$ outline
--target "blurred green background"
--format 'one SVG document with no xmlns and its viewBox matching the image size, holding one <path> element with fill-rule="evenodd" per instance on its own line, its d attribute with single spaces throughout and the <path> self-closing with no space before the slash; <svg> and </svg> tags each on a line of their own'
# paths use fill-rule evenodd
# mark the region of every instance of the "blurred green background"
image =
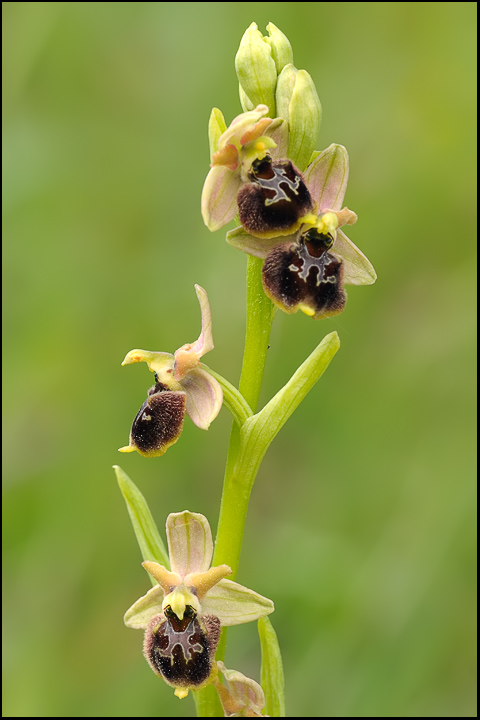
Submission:
<svg viewBox="0 0 480 720">
<path fill-rule="evenodd" d="M 290 37 L 297 67 L 310 71 L 325 109 L 318 149 L 337 141 L 349 148 L 351 169 L 346 203 L 360 215 L 349 234 L 375 264 L 379 279 L 374 287 L 350 288 L 348 306 L 341 316 L 316 323 L 303 315 L 276 315 L 263 393 L 266 402 L 326 333 L 338 329 L 343 346 L 328 371 L 283 430 L 266 457 L 254 489 L 238 580 L 275 600 L 274 622 L 284 654 L 288 714 L 295 716 L 475 717 L 474 253 L 475 219 L 475 3 L 307 3 L 5 2 L 4 21 L 4 716 L 192 716 L 192 698 L 180 702 L 150 670 L 141 656 L 142 635 L 123 627 L 122 612 L 150 587 L 111 466 L 118 462 L 145 493 L 161 529 L 169 512 L 188 509 L 206 514 L 215 529 L 231 418 L 225 409 L 206 434 L 187 420 L 181 441 L 158 460 L 118 454 L 152 379 L 145 366 L 119 367 L 126 352 L 135 347 L 172 351 L 197 337 L 200 319 L 193 283 L 206 287 L 211 300 L 216 348 L 207 363 L 234 382 L 238 377 L 243 346 L 246 257 L 204 228 L 199 209 L 201 188 L 208 168 L 207 122 L 212 106 L 220 106 L 228 121 L 240 112 L 233 60 L 243 31 L 254 20 L 262 31 L 271 20 Z M 226 664 L 259 679 L 259 650 L 255 624 L 230 630 Z"/>
</svg>

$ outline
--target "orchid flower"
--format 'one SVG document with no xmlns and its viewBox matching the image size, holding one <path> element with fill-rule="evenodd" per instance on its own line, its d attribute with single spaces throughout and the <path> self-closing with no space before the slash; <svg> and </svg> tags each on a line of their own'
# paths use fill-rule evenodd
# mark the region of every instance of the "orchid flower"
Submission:
<svg viewBox="0 0 480 720">
<path fill-rule="evenodd" d="M 237 213 L 237 194 L 244 183 L 249 182 L 248 174 L 254 161 L 264 159 L 268 151 L 273 157 L 282 157 L 286 154 L 287 140 L 287 130 L 285 122 L 281 118 L 272 119 L 264 116 L 268 113 L 268 106 L 260 104 L 255 109 L 241 114 L 235 118 L 227 129 L 223 116 L 218 109 L 213 110 L 210 122 L 210 132 L 212 155 L 211 159 L 212 163 L 203 188 L 201 204 L 203 219 L 208 228 L 213 231 L 219 229 L 232 220 Z"/>
<path fill-rule="evenodd" d="M 365 256 L 339 228 L 356 223 L 357 217 L 355 213 L 342 206 L 346 190 L 348 177 L 348 153 L 343 146 L 333 144 L 317 156 L 306 169 L 303 177 L 311 198 L 311 212 L 304 216 L 298 229 L 286 237 L 279 232 L 276 237 L 260 237 L 241 226 L 227 233 L 227 241 L 232 245 L 251 255 L 264 259 L 263 274 L 263 284 L 266 293 L 276 305 L 286 312 L 291 313 L 301 310 L 316 319 L 335 315 L 343 310 L 346 300 L 343 284 L 366 285 L 375 282 L 376 276 L 374 268 Z"/>
<path fill-rule="evenodd" d="M 155 384 L 148 392 L 148 396 L 135 417 L 130 434 L 129 445 L 120 448 L 120 452 L 131 452 L 135 450 L 145 457 L 153 457 L 163 455 L 169 447 L 178 440 L 183 428 L 185 412 L 197 426 L 206 430 L 219 413 L 223 400 L 222 389 L 217 380 L 199 365 L 201 357 L 213 348 L 211 313 L 207 293 L 201 286 L 195 285 L 196 293 L 201 307 L 202 327 L 200 335 L 196 342 L 184 345 L 173 354 L 162 352 L 154 352 L 137 349 L 130 351 L 126 356 L 122 365 L 145 361 L 155 377 Z"/>
<path fill-rule="evenodd" d="M 208 521 L 203 515 L 186 511 L 170 514 L 167 519 L 166 528 L 171 571 L 156 562 L 144 562 L 143 566 L 159 583 L 132 605 L 123 618 L 128 627 L 145 630 L 144 654 L 153 671 L 176 689 L 176 696 L 185 697 L 190 689 L 197 690 L 210 682 L 215 675 L 214 660 L 221 627 L 242 624 L 269 614 L 274 610 L 272 601 L 241 585 L 225 578 L 233 571 L 226 565 L 210 567 L 213 551 L 212 535 Z"/>
</svg>

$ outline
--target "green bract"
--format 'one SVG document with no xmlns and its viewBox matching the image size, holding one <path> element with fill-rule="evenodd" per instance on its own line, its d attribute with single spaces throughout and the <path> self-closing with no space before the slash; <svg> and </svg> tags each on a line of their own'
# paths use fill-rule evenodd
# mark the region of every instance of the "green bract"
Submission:
<svg viewBox="0 0 480 720">
<path fill-rule="evenodd" d="M 265 708 L 270 717 L 285 717 L 285 694 L 283 664 L 277 636 L 268 617 L 259 618 L 258 625 L 258 629 L 261 647 L 262 662 L 261 669 L 261 682 L 266 694 L 266 699 Z"/>
</svg>

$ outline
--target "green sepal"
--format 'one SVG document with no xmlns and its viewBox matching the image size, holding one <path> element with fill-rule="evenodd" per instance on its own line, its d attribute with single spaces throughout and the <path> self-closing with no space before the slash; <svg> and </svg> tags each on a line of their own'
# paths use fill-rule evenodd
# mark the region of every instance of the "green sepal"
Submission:
<svg viewBox="0 0 480 720">
<path fill-rule="evenodd" d="M 143 495 L 122 469 L 118 465 L 113 465 L 118 483 L 126 504 L 141 553 L 144 561 L 154 561 L 166 568 L 170 568 L 169 557 L 147 503 Z M 157 585 L 157 581 L 151 576 L 152 586 Z"/>
<path fill-rule="evenodd" d="M 261 411 L 246 420 L 241 430 L 241 438 L 242 450 L 239 464 L 243 467 L 248 469 L 247 474 L 254 478 L 267 449 L 282 427 L 327 368 L 340 346 L 340 342 L 337 332 L 332 332 L 325 337 L 284 386 Z"/>
<path fill-rule="evenodd" d="M 260 639 L 261 651 L 261 685 L 265 695 L 265 710 L 267 715 L 271 717 L 285 717 L 285 688 L 282 657 L 276 633 L 268 617 L 263 617 L 258 620 L 258 630 Z"/>
</svg>

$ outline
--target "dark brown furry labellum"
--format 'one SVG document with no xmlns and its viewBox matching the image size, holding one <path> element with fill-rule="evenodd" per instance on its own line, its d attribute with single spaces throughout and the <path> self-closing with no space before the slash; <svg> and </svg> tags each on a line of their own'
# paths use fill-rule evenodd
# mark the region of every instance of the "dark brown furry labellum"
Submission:
<svg viewBox="0 0 480 720">
<path fill-rule="evenodd" d="M 177 441 L 182 431 L 185 413 L 186 401 L 186 393 L 179 391 L 169 391 L 162 383 L 158 383 L 148 391 L 148 396 L 134 419 L 130 435 L 130 445 L 134 446 L 140 454 L 149 457 L 162 455 L 173 444 Z"/>
<path fill-rule="evenodd" d="M 198 616 L 192 606 L 187 606 L 181 621 L 170 608 L 165 608 L 165 613 L 152 618 L 145 633 L 144 654 L 154 672 L 164 678 L 167 683 L 176 688 L 197 689 L 209 678 L 219 639 L 221 626 L 218 618 L 212 615 Z"/>
<path fill-rule="evenodd" d="M 289 160 L 274 161 L 267 155 L 263 160 L 254 160 L 249 176 L 250 181 L 242 186 L 238 192 L 237 199 L 240 221 L 245 230 L 255 236 L 262 238 L 274 237 L 278 235 L 287 235 L 293 233 L 300 226 L 300 218 L 311 212 L 313 207 L 310 194 L 300 173 Z"/>
<path fill-rule="evenodd" d="M 333 316 L 343 311 L 346 301 L 346 294 L 343 288 L 343 268 L 341 259 L 328 251 L 334 241 L 329 235 L 322 235 L 313 228 L 302 235 L 298 243 L 277 246 L 268 255 L 264 264 L 262 273 L 265 292 L 276 305 L 288 313 L 293 313 L 300 309 L 316 319 Z"/>
</svg>

